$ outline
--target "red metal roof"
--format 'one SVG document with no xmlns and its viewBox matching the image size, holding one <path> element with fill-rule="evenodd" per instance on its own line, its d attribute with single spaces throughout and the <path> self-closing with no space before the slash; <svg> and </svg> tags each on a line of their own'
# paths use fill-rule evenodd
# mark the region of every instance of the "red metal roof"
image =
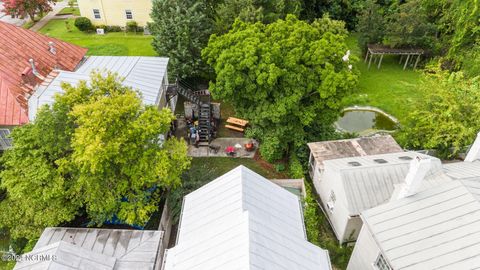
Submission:
<svg viewBox="0 0 480 270">
<path fill-rule="evenodd" d="M 45 77 L 56 67 L 63 70 L 73 71 L 83 58 L 87 51 L 87 49 L 62 41 L 42 35 L 38 33 L 9 24 L 0 21 L 0 126 L 12 126 L 24 124 L 28 122 L 28 106 L 27 101 L 33 90 L 22 82 L 22 72 L 27 71 L 30 66 L 29 59 L 34 59 L 37 71 Z M 50 52 L 49 42 L 53 42 L 56 52 L 55 54 Z"/>
</svg>

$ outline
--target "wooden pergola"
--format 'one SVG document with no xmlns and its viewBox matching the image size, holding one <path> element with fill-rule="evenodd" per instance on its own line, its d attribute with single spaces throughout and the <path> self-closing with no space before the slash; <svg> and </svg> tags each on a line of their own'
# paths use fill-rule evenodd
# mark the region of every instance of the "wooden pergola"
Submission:
<svg viewBox="0 0 480 270">
<path fill-rule="evenodd" d="M 417 57 L 416 58 L 413 69 L 415 69 L 419 61 L 421 56 L 425 51 L 421 49 L 407 49 L 391 48 L 386 46 L 380 45 L 367 45 L 367 51 L 364 62 L 366 63 L 368 59 L 368 68 L 369 70 L 373 59 L 374 59 L 374 64 L 378 63 L 377 68 L 380 69 L 384 54 L 385 55 L 400 55 L 400 59 L 399 63 L 401 63 L 406 55 L 406 59 L 403 68 L 404 71 L 411 60 L 413 62 L 413 58 Z"/>
</svg>

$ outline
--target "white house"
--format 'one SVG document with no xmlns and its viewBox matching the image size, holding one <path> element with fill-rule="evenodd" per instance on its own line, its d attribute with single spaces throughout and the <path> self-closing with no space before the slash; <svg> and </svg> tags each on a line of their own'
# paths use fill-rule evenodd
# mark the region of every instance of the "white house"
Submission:
<svg viewBox="0 0 480 270">
<path fill-rule="evenodd" d="M 431 158 L 432 162 L 432 166 L 428 173 L 429 179 L 440 174 L 427 184 L 436 185 L 447 179 L 441 172 L 441 163 L 439 159 L 414 152 L 400 152 L 396 153 L 355 157 L 327 160 L 323 162 L 324 168 L 321 179 L 316 181 L 315 186 L 327 217 L 330 222 L 338 240 L 342 243 L 356 240 L 362 226 L 362 221 L 360 217 L 360 213 L 365 210 L 369 209 L 388 202 L 397 185 L 405 182 L 406 177 L 409 170 L 410 161 L 418 157 L 425 158 Z"/>
<path fill-rule="evenodd" d="M 53 103 L 55 94 L 63 92 L 61 85 L 63 83 L 68 83 L 75 86 L 81 81 L 89 82 L 92 71 L 97 71 L 101 72 L 108 71 L 116 73 L 124 79 L 123 84 L 139 92 L 145 105 L 153 105 L 159 108 L 169 107 L 174 111 L 176 103 L 176 97 L 168 101 L 166 95 L 168 84 L 168 76 L 167 72 L 168 58 L 160 57 L 115 56 L 89 56 L 79 66 L 75 71 L 57 71 L 41 84 L 32 96 L 28 99 L 28 109 L 29 119 L 33 121 L 39 108 L 43 105 Z"/>
<path fill-rule="evenodd" d="M 425 187 L 424 183 L 429 181 L 421 173 L 412 178 L 403 185 L 398 186 L 391 198 L 390 202 L 362 212 L 361 217 L 364 223 L 348 265 L 348 270 L 379 269 L 379 270 L 416 269 L 476 269 L 480 267 L 480 137 L 478 135 L 464 162 L 449 163 L 443 166 L 443 170 L 450 179 L 435 187 Z M 413 161 L 412 166 L 412 171 L 427 171 L 420 162 Z"/>
<path fill-rule="evenodd" d="M 308 242 L 306 238 L 301 204 L 298 196 L 271 182 L 243 166 L 240 166 L 186 196 L 185 195 L 176 246 L 167 250 L 166 255 L 165 270 L 257 269 L 273 270 L 324 270 L 331 269 L 328 252 Z"/>
</svg>

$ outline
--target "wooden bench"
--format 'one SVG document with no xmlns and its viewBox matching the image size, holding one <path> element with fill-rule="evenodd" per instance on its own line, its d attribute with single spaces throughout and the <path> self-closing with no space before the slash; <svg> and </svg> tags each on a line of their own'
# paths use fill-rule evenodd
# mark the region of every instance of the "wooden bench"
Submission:
<svg viewBox="0 0 480 270">
<path fill-rule="evenodd" d="M 248 123 L 248 121 L 247 120 L 239 119 L 240 118 L 229 117 L 226 122 L 232 124 L 239 125 L 237 126 L 245 127 Z"/>
<path fill-rule="evenodd" d="M 244 132 L 244 128 L 242 128 L 230 125 L 225 125 L 226 129 L 227 128 L 241 132 Z"/>
<path fill-rule="evenodd" d="M 230 117 L 225 121 L 230 124 L 225 125 L 226 128 L 241 132 L 244 132 L 244 130 L 249 121 L 241 119 L 238 118 Z"/>
</svg>

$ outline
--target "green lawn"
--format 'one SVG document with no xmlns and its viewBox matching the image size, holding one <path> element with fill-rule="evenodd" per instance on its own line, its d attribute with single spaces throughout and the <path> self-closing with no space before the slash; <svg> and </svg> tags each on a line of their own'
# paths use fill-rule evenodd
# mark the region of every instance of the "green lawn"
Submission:
<svg viewBox="0 0 480 270">
<path fill-rule="evenodd" d="M 125 56 L 157 56 L 151 45 L 152 37 L 141 34 L 126 33 L 122 32 L 114 33 L 108 33 L 102 36 L 91 33 L 84 33 L 78 30 L 74 25 L 74 19 L 63 20 L 52 20 L 39 31 L 39 32 L 89 49 L 88 55 L 102 55 Z M 70 33 L 67 29 L 66 22 L 68 22 L 70 29 Z"/>
<path fill-rule="evenodd" d="M 72 14 L 76 16 L 80 16 L 80 13 L 79 8 L 74 7 L 74 8 L 73 8 L 68 7 L 64 8 L 59 12 L 55 15 L 67 15 Z"/>
<path fill-rule="evenodd" d="M 347 43 L 353 54 L 360 58 L 358 65 L 357 65 L 361 73 L 359 83 L 358 90 L 353 96 L 346 98 L 346 105 L 368 105 L 380 108 L 396 117 L 402 124 L 408 114 L 413 108 L 415 102 L 423 98 L 422 94 L 415 90 L 415 86 L 419 83 L 421 72 L 420 70 L 413 71 L 411 67 L 403 71 L 403 65 L 398 63 L 399 57 L 384 56 L 380 70 L 373 62 L 369 71 L 367 68 L 367 63 L 363 63 L 364 55 L 360 55 L 360 50 L 357 44 L 357 39 L 356 35 L 352 35 L 348 38 Z"/>
</svg>

